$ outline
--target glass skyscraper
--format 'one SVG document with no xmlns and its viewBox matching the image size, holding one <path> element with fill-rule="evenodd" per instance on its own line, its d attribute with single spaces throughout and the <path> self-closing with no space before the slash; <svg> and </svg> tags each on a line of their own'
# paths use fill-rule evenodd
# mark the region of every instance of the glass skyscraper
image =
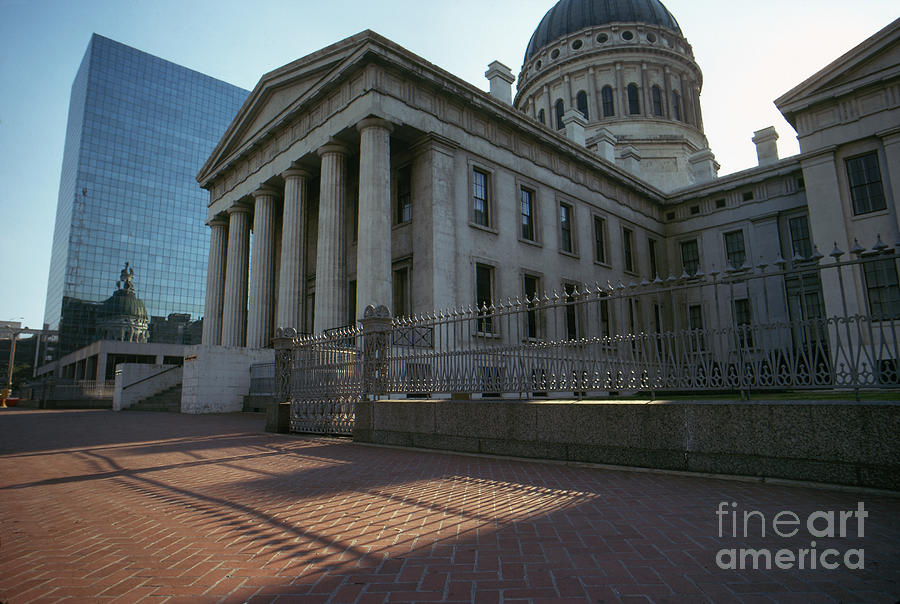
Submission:
<svg viewBox="0 0 900 604">
<path fill-rule="evenodd" d="M 64 354 L 100 338 L 102 315 L 126 261 L 134 271 L 134 289 L 150 317 L 150 341 L 193 343 L 184 334 L 185 327 L 203 317 L 209 230 L 204 224 L 208 194 L 198 186 L 195 176 L 248 95 L 248 91 L 95 34 L 89 44 L 72 87 L 45 310 L 45 323 L 60 331 L 59 354 Z"/>
</svg>

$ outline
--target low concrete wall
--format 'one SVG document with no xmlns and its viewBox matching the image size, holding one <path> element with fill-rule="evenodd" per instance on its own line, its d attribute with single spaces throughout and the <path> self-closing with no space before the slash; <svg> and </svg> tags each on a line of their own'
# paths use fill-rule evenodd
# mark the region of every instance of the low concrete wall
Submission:
<svg viewBox="0 0 900 604">
<path fill-rule="evenodd" d="M 365 401 L 357 404 L 354 441 L 526 457 L 734 475 L 760 476 L 900 490 L 900 403 L 660 403 L 534 401 Z"/>
<path fill-rule="evenodd" d="M 123 363 L 116 366 L 115 381 L 115 389 L 112 408 L 117 411 L 129 408 L 135 404 L 181 383 L 183 376 L 183 369 L 176 365 L 154 365 L 131 363 Z"/>
<path fill-rule="evenodd" d="M 183 413 L 221 413 L 242 411 L 244 396 L 249 394 L 250 386 L 250 364 L 274 362 L 274 349 L 256 349 L 216 346 L 197 345 L 185 348 L 184 369 L 181 408 Z"/>
</svg>

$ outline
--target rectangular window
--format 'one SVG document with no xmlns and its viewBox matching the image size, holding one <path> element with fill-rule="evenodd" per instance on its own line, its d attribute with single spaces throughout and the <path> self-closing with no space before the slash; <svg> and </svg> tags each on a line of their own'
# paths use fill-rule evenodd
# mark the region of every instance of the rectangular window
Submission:
<svg viewBox="0 0 900 604">
<path fill-rule="evenodd" d="M 599 309 L 600 331 L 602 337 L 610 337 L 610 324 L 609 301 L 606 299 L 601 299 L 599 303 Z M 607 297 L 607 293 L 602 293 L 599 295 L 603 298 Z"/>
<path fill-rule="evenodd" d="M 492 315 L 486 309 L 492 305 L 493 293 L 493 276 L 494 270 L 491 266 L 480 264 L 476 264 L 476 303 L 478 310 L 478 318 L 476 322 L 476 331 L 480 333 L 493 333 L 494 324 Z"/>
<path fill-rule="evenodd" d="M 864 272 L 868 297 L 870 315 L 873 320 L 891 320 L 900 318 L 900 289 L 896 267 L 895 260 L 891 259 L 869 261 L 864 263 Z"/>
<path fill-rule="evenodd" d="M 753 335 L 751 330 L 752 316 L 750 302 L 748 298 L 734 299 L 734 323 L 737 331 L 739 344 L 748 348 L 753 346 Z"/>
<path fill-rule="evenodd" d="M 794 217 L 789 219 L 789 228 L 791 237 L 792 249 L 793 255 L 806 259 L 812 255 L 812 247 L 807 216 L 806 215 Z"/>
<path fill-rule="evenodd" d="M 522 239 L 530 241 L 535 241 L 535 212 L 534 191 L 521 186 L 520 191 L 521 232 Z"/>
<path fill-rule="evenodd" d="M 695 343 L 699 351 L 705 349 L 705 336 L 702 331 L 703 329 L 703 319 L 702 306 L 698 304 L 689 306 L 688 311 L 688 325 L 691 332 L 691 341 Z"/>
<path fill-rule="evenodd" d="M 403 266 L 393 270 L 392 294 L 393 300 L 393 316 L 398 317 L 402 317 L 409 316 L 411 311 L 410 290 L 410 270 L 408 266 Z"/>
<path fill-rule="evenodd" d="M 746 258 L 746 253 L 745 249 L 743 231 L 738 230 L 730 232 L 724 234 L 724 238 L 726 253 L 726 257 L 729 264 L 735 269 L 739 269 L 744 265 Z"/>
<path fill-rule="evenodd" d="M 396 219 L 397 225 L 411 221 L 412 202 L 411 195 L 411 167 L 408 165 L 398 169 L 397 174 L 397 214 Z"/>
<path fill-rule="evenodd" d="M 657 244 L 656 240 L 652 239 L 648 239 L 648 249 L 650 268 L 650 275 L 651 279 L 655 279 L 658 275 L 657 258 Z"/>
<path fill-rule="evenodd" d="M 559 207 L 560 221 L 560 249 L 565 252 L 574 253 L 573 236 L 573 213 L 572 206 L 561 202 Z"/>
<path fill-rule="evenodd" d="M 606 263 L 607 259 L 606 246 L 606 222 L 604 218 L 595 215 L 593 219 L 594 227 L 595 251 L 595 261 L 601 263 Z"/>
<path fill-rule="evenodd" d="M 539 277 L 526 274 L 523 278 L 523 288 L 527 303 L 528 309 L 526 312 L 526 337 L 529 339 L 537 339 L 539 336 L 539 322 L 538 311 L 536 310 L 537 302 L 536 300 L 540 292 L 540 281 Z"/>
<path fill-rule="evenodd" d="M 488 190 L 489 180 L 489 175 L 485 172 L 477 168 L 473 168 L 473 219 L 476 224 L 487 227 L 490 227 L 489 196 Z"/>
<path fill-rule="evenodd" d="M 627 228 L 623 228 L 623 248 L 624 270 L 628 272 L 635 272 L 634 259 L 634 234 L 632 230 Z"/>
<path fill-rule="evenodd" d="M 566 295 L 565 302 L 566 302 L 565 311 L 565 321 L 566 337 L 569 341 L 578 339 L 578 327 L 576 301 L 577 299 L 575 292 L 577 288 L 575 284 L 569 283 L 564 283 L 564 291 Z"/>
<path fill-rule="evenodd" d="M 885 209 L 886 207 L 879 164 L 876 152 L 870 153 L 846 160 L 850 189 L 851 198 L 853 205 L 854 214 L 858 215 Z"/>
<path fill-rule="evenodd" d="M 681 242 L 681 251 L 683 270 L 688 276 L 692 276 L 696 275 L 700 268 L 698 243 L 696 239 L 687 241 Z"/>
</svg>

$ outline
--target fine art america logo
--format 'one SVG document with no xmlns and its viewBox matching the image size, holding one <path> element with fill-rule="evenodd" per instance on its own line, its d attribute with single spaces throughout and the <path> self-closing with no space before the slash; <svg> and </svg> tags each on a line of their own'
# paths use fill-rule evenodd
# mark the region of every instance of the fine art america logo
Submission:
<svg viewBox="0 0 900 604">
<path fill-rule="evenodd" d="M 810 545 L 793 549 L 785 547 L 765 548 L 723 548 L 716 553 L 716 564 L 721 569 L 836 569 L 843 566 L 849 569 L 864 569 L 864 548 L 818 548 L 816 539 L 861 539 L 865 536 L 864 523 L 868 513 L 860 500 L 855 510 L 820 510 L 804 515 L 788 510 L 779 511 L 769 516 L 760 510 L 738 509 L 738 503 L 721 501 L 715 513 L 718 518 L 718 538 L 749 539 L 763 538 L 769 540 L 808 537 Z"/>
</svg>

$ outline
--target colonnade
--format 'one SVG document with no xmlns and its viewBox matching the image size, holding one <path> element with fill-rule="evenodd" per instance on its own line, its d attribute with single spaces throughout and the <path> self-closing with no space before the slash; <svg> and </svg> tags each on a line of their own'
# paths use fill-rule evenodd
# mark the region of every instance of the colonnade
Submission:
<svg viewBox="0 0 900 604">
<path fill-rule="evenodd" d="M 305 298 L 305 274 L 314 268 L 316 276 L 313 332 L 318 333 L 346 324 L 348 307 L 345 212 L 348 190 L 347 165 L 352 149 L 334 140 L 316 150 L 320 160 L 318 226 L 315 267 L 311 267 L 306 256 L 305 227 L 309 210 L 308 190 L 312 173 L 295 163 L 281 175 L 284 186 L 279 190 L 266 183 L 253 192 L 251 200 L 242 199 L 227 210 L 227 219 L 217 217 L 207 222 L 211 230 L 203 338 L 205 344 L 238 347 L 261 348 L 270 346 L 275 326 L 302 329 L 302 302 Z M 359 162 L 359 227 L 357 253 L 357 311 L 361 313 L 367 304 L 391 304 L 391 281 L 390 144 L 391 124 L 379 118 L 367 118 L 356 125 L 360 135 Z M 276 203 L 279 197 L 283 198 L 277 292 L 275 286 Z M 250 245 L 251 213 L 253 238 L 252 249 Z"/>
</svg>

